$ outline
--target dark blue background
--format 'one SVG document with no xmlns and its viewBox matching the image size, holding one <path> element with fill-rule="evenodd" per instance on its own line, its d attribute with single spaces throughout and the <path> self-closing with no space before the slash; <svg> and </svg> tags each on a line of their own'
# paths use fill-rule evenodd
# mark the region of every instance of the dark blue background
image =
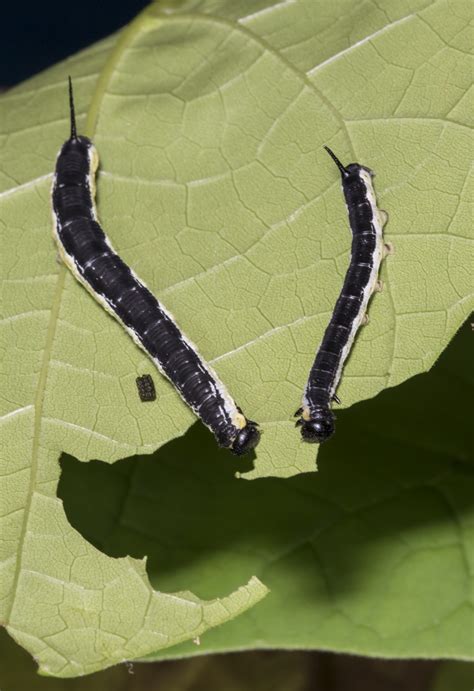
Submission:
<svg viewBox="0 0 474 691">
<path fill-rule="evenodd" d="M 0 11 L 1 23 L 0 46 L 0 87 L 13 86 L 27 78 L 84 48 L 127 24 L 142 8 L 150 3 L 146 0 L 70 0 L 62 2 L 43 0 L 32 1 L 28 0 L 5 0 Z"/>
</svg>

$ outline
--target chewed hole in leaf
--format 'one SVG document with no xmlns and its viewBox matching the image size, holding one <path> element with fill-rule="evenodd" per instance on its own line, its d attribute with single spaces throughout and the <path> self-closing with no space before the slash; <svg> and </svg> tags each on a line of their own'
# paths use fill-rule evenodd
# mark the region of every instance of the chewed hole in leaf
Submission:
<svg viewBox="0 0 474 691">
<path fill-rule="evenodd" d="M 214 438 L 199 421 L 184 436 L 173 440 L 153 454 L 124 458 L 111 465 L 97 460 L 83 463 L 65 454 L 61 458 L 62 473 L 58 489 L 69 521 L 93 545 L 111 557 L 131 556 L 137 558 L 148 557 L 147 568 L 152 585 L 161 591 L 191 590 L 196 593 L 214 593 L 211 597 L 225 596 L 228 583 L 238 584 L 242 572 L 253 574 L 255 559 L 248 559 L 248 567 L 226 573 L 226 564 L 235 557 L 236 541 L 249 541 L 248 528 L 241 521 L 239 506 L 245 505 L 251 483 L 236 480 L 235 473 L 251 470 L 253 466 L 252 456 L 237 458 L 216 446 Z M 210 570 L 214 576 L 209 580 Z"/>
</svg>

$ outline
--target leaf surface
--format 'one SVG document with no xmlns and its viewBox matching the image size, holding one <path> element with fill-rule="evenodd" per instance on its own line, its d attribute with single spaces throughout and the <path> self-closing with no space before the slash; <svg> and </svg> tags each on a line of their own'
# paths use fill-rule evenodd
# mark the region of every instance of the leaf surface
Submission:
<svg viewBox="0 0 474 691">
<path fill-rule="evenodd" d="M 152 659 L 256 648 L 325 649 L 379 657 L 472 659 L 472 572 L 474 561 L 474 473 L 471 422 L 467 413 L 472 406 L 474 379 L 470 365 L 472 348 L 471 324 L 466 324 L 429 374 L 423 374 L 339 414 L 337 436 L 320 450 L 318 473 L 306 473 L 290 478 L 260 478 L 250 482 L 236 479 L 198 423 L 182 440 L 172 442 L 154 455 L 124 459 L 112 465 L 97 461 L 86 464 L 65 457 L 59 490 L 71 524 L 109 556 L 148 554 L 150 579 L 171 590 L 188 586 L 202 597 L 220 596 L 255 573 L 270 589 L 269 595 L 251 611 L 203 636 L 199 647 L 188 643 L 156 653 Z M 240 468 L 244 472 L 248 462 L 241 461 Z"/>
<path fill-rule="evenodd" d="M 287 476 L 315 469 L 315 448 L 301 444 L 291 420 L 347 267 L 350 237 L 337 174 L 321 147 L 328 143 L 344 161 L 357 160 L 375 170 L 378 198 L 391 217 L 386 233 L 397 249 L 382 270 L 386 288 L 370 305 L 371 322 L 358 339 L 339 390 L 345 407 L 430 368 L 472 306 L 468 199 L 468 5 L 461 2 L 406 1 L 355 6 L 348 2 L 232 2 L 193 0 L 153 5 L 124 30 L 2 96 L 0 207 L 5 259 L 1 428 L 6 440 L 2 495 L 2 533 L 9 536 L 2 549 L 2 619 L 16 638 L 36 656 L 44 671 L 63 676 L 87 672 L 188 639 L 254 604 L 266 591 L 259 581 L 235 581 L 233 594 L 207 602 L 185 594 L 172 596 L 151 590 L 143 562 L 126 556 L 113 560 L 93 548 L 69 525 L 56 494 L 61 453 L 109 462 L 138 453 L 148 453 L 183 433 L 194 418 L 168 383 L 155 373 L 158 401 L 149 407 L 139 403 L 134 378 L 153 367 L 127 335 L 56 262 L 51 233 L 49 190 L 55 155 L 68 132 L 66 74 L 73 75 L 80 130 L 93 137 L 103 162 L 98 180 L 98 209 L 105 229 L 117 250 L 159 296 L 219 373 L 248 416 L 261 422 L 264 433 L 250 477 Z M 187 459 L 201 456 L 194 448 Z"/>
</svg>

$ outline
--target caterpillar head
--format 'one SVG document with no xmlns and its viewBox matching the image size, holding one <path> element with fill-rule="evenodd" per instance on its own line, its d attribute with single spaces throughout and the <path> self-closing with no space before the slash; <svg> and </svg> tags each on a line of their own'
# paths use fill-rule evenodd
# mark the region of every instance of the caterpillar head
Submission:
<svg viewBox="0 0 474 691">
<path fill-rule="evenodd" d="M 312 443 L 321 443 L 329 439 L 333 434 L 335 430 L 335 419 L 331 410 L 327 407 L 320 406 L 312 411 L 309 419 L 300 418 L 295 424 L 301 427 L 301 434 L 304 441 Z"/>
<path fill-rule="evenodd" d="M 257 428 L 257 423 L 248 420 L 247 423 L 238 433 L 231 446 L 231 451 L 238 456 L 245 454 L 257 446 L 260 439 L 260 432 Z"/>
</svg>

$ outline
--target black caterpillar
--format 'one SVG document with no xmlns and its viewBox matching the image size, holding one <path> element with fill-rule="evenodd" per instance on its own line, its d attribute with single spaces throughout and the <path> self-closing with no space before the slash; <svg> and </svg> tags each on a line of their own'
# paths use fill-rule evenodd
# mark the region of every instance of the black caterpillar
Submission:
<svg viewBox="0 0 474 691">
<path fill-rule="evenodd" d="M 334 415 L 331 409 L 332 401 L 340 402 L 335 393 L 340 380 L 344 364 L 349 354 L 359 327 L 364 322 L 369 301 L 374 291 L 382 288 L 378 276 L 382 259 L 389 246 L 383 243 L 383 227 L 387 219 L 386 213 L 378 209 L 372 179 L 374 172 L 358 163 L 352 163 L 344 167 L 329 147 L 325 148 L 340 170 L 342 181 L 342 187 L 348 211 L 352 235 L 351 260 L 342 289 L 310 372 L 301 407 L 295 414 L 300 417 L 295 424 L 300 427 L 304 441 L 320 443 L 328 439 L 335 432 Z"/>
<path fill-rule="evenodd" d="M 196 347 L 180 330 L 173 317 L 135 274 L 116 253 L 98 221 L 95 205 L 95 175 L 98 165 L 98 154 L 90 138 L 77 135 L 72 86 L 69 78 L 70 136 L 62 146 L 58 155 L 52 189 L 53 230 L 61 258 L 79 282 L 83 284 L 99 303 L 121 323 L 138 345 L 145 350 L 160 371 L 172 382 L 183 399 L 214 434 L 219 446 L 230 448 L 237 455 L 242 455 L 255 447 L 261 437 L 256 423 L 246 418 L 215 373 L 199 354 Z"/>
</svg>

